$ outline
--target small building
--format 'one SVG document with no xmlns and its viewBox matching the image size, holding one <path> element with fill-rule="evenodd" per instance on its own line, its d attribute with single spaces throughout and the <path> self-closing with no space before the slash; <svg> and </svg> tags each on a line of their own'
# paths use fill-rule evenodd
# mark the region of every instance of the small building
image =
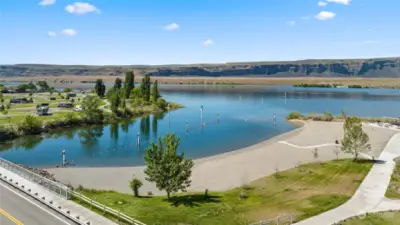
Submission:
<svg viewBox="0 0 400 225">
<path fill-rule="evenodd" d="M 10 100 L 10 103 L 15 104 L 24 104 L 29 103 L 28 99 L 26 98 L 14 98 Z"/>
<path fill-rule="evenodd" d="M 41 116 L 46 115 L 50 114 L 49 113 L 49 104 L 47 103 L 43 103 L 38 105 L 37 105 L 36 109 L 37 113 L 37 115 Z"/>
<path fill-rule="evenodd" d="M 72 103 L 64 102 L 63 103 L 59 103 L 58 106 L 60 108 L 73 108 L 73 104 Z"/>
<path fill-rule="evenodd" d="M 71 98 L 76 97 L 76 93 L 74 92 L 68 92 L 66 96 L 67 98 Z"/>
</svg>

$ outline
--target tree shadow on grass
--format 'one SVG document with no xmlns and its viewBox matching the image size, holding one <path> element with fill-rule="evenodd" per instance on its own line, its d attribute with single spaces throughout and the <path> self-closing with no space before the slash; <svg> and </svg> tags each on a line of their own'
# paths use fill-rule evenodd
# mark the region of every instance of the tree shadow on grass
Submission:
<svg viewBox="0 0 400 225">
<path fill-rule="evenodd" d="M 221 202 L 219 196 L 209 195 L 206 198 L 204 194 L 192 194 L 190 195 L 174 196 L 170 198 L 169 203 L 170 201 L 171 205 L 177 207 L 182 205 L 188 207 L 198 207 L 202 204 L 214 203 L 218 203 Z M 168 201 L 167 199 L 163 201 Z"/>
</svg>

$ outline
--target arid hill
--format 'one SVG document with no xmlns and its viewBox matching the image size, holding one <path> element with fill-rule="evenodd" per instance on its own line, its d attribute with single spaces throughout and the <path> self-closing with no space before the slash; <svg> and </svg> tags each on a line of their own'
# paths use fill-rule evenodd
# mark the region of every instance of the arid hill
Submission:
<svg viewBox="0 0 400 225">
<path fill-rule="evenodd" d="M 88 76 L 116 76 L 124 74 L 127 71 L 134 71 L 136 75 L 141 75 L 148 74 L 152 76 L 196 76 L 213 77 L 238 76 L 303 77 L 400 77 L 400 57 L 395 58 L 363 59 L 323 60 L 308 60 L 285 62 L 249 62 L 237 63 L 215 64 L 170 65 L 150 66 L 143 65 L 121 66 L 98 66 L 76 65 L 52 65 L 32 64 L 0 65 L 0 77 L 6 77 L 27 76 L 31 77 L 40 76 L 58 76 L 65 75 Z"/>
</svg>

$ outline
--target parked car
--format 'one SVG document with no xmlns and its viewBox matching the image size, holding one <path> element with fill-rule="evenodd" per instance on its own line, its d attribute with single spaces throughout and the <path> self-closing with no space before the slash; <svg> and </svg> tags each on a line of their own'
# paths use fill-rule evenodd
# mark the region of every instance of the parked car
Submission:
<svg viewBox="0 0 400 225">
<path fill-rule="evenodd" d="M 60 108 L 73 108 L 73 104 L 71 103 L 63 102 L 65 103 L 59 103 L 58 106 Z"/>
<path fill-rule="evenodd" d="M 73 110 L 77 112 L 84 110 L 84 107 L 81 105 L 77 105 Z"/>
</svg>

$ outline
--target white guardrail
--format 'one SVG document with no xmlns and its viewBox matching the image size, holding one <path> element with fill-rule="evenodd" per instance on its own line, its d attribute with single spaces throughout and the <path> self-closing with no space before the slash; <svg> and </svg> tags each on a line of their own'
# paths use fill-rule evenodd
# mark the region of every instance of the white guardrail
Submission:
<svg viewBox="0 0 400 225">
<path fill-rule="evenodd" d="M 41 186 L 55 194 L 63 198 L 68 199 L 74 197 L 88 204 L 90 208 L 94 207 L 102 211 L 116 217 L 119 222 L 121 220 L 129 224 L 138 225 L 147 225 L 130 217 L 120 212 L 95 201 L 79 193 L 72 190 L 66 186 L 57 182 L 48 179 L 30 171 L 18 165 L 8 161 L 0 157 L 0 166 L 11 172 L 16 173 L 16 174 Z M 20 190 L 52 208 L 71 219 L 79 224 L 85 225 L 89 225 L 91 223 L 84 223 L 77 218 L 71 216 L 69 211 L 63 211 L 61 206 L 56 207 L 51 200 L 47 202 L 44 197 L 40 198 L 37 193 L 33 194 L 30 189 L 25 189 L 28 188 L 23 186 L 18 186 L 18 182 L 13 183 L 11 178 L 7 180 L 7 177 L 0 174 L 0 178 Z"/>
</svg>

